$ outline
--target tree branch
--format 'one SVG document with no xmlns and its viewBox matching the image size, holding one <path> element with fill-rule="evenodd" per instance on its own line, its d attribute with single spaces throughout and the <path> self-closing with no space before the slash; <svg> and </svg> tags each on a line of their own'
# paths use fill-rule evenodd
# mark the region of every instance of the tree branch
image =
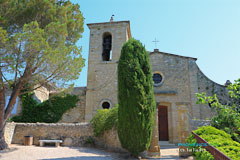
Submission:
<svg viewBox="0 0 240 160">
<path fill-rule="evenodd" d="M 4 76 L 2 72 L 1 73 L 1 77 L 8 83 L 10 83 L 8 79 Z"/>
<path fill-rule="evenodd" d="M 19 70 L 18 71 L 19 60 L 19 56 L 21 49 L 21 40 L 20 43 L 18 50 L 16 63 L 15 70 L 15 79 L 14 77 L 15 84 L 16 86 L 17 77 Z"/>
</svg>

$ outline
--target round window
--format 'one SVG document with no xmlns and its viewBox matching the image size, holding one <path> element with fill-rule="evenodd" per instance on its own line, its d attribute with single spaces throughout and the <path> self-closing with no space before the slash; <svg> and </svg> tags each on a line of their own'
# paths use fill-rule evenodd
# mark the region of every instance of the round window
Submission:
<svg viewBox="0 0 240 160">
<path fill-rule="evenodd" d="M 163 80 L 163 78 L 161 74 L 159 73 L 154 73 L 153 76 L 154 85 L 156 86 L 161 85 L 161 84 Z"/>
<path fill-rule="evenodd" d="M 109 109 L 110 107 L 110 103 L 108 102 L 103 102 L 102 104 L 102 108 L 105 109 Z"/>
</svg>

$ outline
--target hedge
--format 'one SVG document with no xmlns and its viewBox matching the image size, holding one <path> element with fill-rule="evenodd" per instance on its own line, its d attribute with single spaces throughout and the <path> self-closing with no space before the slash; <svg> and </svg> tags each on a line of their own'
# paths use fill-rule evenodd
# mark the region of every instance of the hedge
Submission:
<svg viewBox="0 0 240 160">
<path fill-rule="evenodd" d="M 240 154 L 240 143 L 237 142 L 231 139 L 231 135 L 230 135 L 223 131 L 215 128 L 211 126 L 203 126 L 194 131 L 194 132 L 206 141 L 211 145 L 213 145 L 215 148 L 219 150 L 224 154 L 229 157 L 233 160 L 239 160 Z M 205 152 L 208 152 L 207 151 L 203 152 L 196 152 L 192 154 L 195 155 L 197 160 L 203 160 L 202 154 L 203 155 L 204 155 L 206 159 L 212 159 L 212 155 Z M 191 134 L 187 139 L 187 143 L 192 143 L 190 144 L 197 143 L 193 134 Z M 194 147 L 188 147 L 191 148 L 196 148 Z"/>
</svg>

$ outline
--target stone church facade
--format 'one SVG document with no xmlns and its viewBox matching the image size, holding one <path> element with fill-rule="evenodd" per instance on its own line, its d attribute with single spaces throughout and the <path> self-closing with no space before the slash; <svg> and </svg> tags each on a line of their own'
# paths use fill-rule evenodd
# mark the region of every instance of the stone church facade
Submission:
<svg viewBox="0 0 240 160">
<path fill-rule="evenodd" d="M 156 48 L 153 52 L 149 52 L 150 61 L 153 73 L 154 89 L 155 98 L 157 103 L 156 105 L 158 117 L 159 139 L 168 141 L 171 143 L 183 142 L 193 128 L 196 128 L 198 124 L 191 123 L 191 120 L 195 119 L 202 121 L 209 119 L 214 115 L 214 113 L 209 106 L 199 105 L 196 104 L 196 98 L 195 94 L 205 92 L 208 96 L 216 94 L 223 99 L 227 96 L 227 90 L 225 86 L 216 83 L 207 78 L 200 70 L 196 63 L 197 58 L 187 57 L 161 52 Z M 87 24 L 90 30 L 90 38 L 88 62 L 88 68 L 87 87 L 78 87 L 73 89 L 73 94 L 79 95 L 81 101 L 79 102 L 77 107 L 70 110 L 63 115 L 61 122 L 89 122 L 97 112 L 98 109 L 111 108 L 118 104 L 117 95 L 118 82 L 117 81 L 117 67 L 122 45 L 131 37 L 130 21 L 110 21 L 112 22 Z"/>
</svg>

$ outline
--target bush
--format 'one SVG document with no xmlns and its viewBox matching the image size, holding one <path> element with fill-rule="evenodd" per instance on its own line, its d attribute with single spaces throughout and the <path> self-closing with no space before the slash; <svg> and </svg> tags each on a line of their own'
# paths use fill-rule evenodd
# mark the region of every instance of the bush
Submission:
<svg viewBox="0 0 240 160">
<path fill-rule="evenodd" d="M 201 152 L 196 152 L 195 157 L 196 155 L 196 160 L 214 160 L 214 159 L 213 155 L 209 152 L 208 151 L 205 151 Z"/>
<path fill-rule="evenodd" d="M 90 145 L 94 146 L 95 144 L 95 142 L 93 138 L 92 137 L 88 137 L 85 141 L 84 144 L 86 145 Z"/>
<path fill-rule="evenodd" d="M 59 121 L 64 113 L 69 109 L 77 106 L 76 105 L 76 104 L 79 100 L 77 96 L 75 95 L 69 95 L 69 94 L 62 96 L 56 96 L 52 97 L 48 100 L 43 102 L 44 103 L 37 104 L 36 100 L 34 100 L 32 96 L 33 95 L 32 93 L 28 93 L 28 94 L 21 96 L 21 99 L 23 108 L 22 115 L 20 116 L 14 116 L 11 121 L 18 122 L 24 122 L 33 123 L 40 122 L 51 123 L 55 123 Z"/>
<path fill-rule="evenodd" d="M 114 127 L 118 128 L 117 127 L 118 123 L 118 107 L 113 107 L 113 109 L 102 109 L 98 110 L 97 114 L 95 115 L 91 121 L 91 123 L 93 127 L 95 136 L 99 136 L 103 134 L 104 132 L 104 131 L 112 129 Z"/>
<path fill-rule="evenodd" d="M 231 135 L 232 139 L 239 142 L 240 144 L 240 91 L 239 93 L 240 87 L 240 79 L 237 79 L 234 84 L 230 84 L 228 87 L 229 93 L 229 97 L 226 102 L 225 101 L 223 105 L 217 97 L 216 93 L 212 96 L 206 96 L 206 93 L 196 94 L 197 96 L 197 104 L 203 104 L 210 105 L 217 113 L 217 115 L 212 118 L 211 123 L 212 126 L 225 131 L 226 132 Z"/>
<path fill-rule="evenodd" d="M 230 135 L 223 131 L 210 126 L 203 126 L 194 131 L 194 133 L 198 134 L 199 136 L 208 142 L 208 143 L 216 148 L 229 157 L 233 160 L 238 160 L 240 156 L 240 143 L 237 142 L 232 140 Z M 194 137 L 195 136 L 191 134 L 187 139 L 187 143 L 197 143 Z M 192 154 L 196 156 L 196 158 L 202 156 L 197 152 Z M 204 155 L 210 157 L 210 155 L 206 153 L 203 153 Z M 191 148 L 196 148 L 194 147 L 188 147 Z M 201 160 L 200 158 L 199 160 Z"/>
<path fill-rule="evenodd" d="M 134 39 L 130 39 L 129 41 L 124 44 L 122 48 L 118 66 L 118 94 L 119 110 L 118 114 L 119 118 L 118 134 L 122 147 L 129 151 L 132 155 L 137 156 L 141 152 L 147 149 L 150 145 L 151 138 L 152 134 L 152 129 L 154 122 L 154 114 L 156 106 L 153 90 L 153 84 L 151 68 L 149 60 L 149 56 L 144 47 L 140 42 Z"/>
</svg>

